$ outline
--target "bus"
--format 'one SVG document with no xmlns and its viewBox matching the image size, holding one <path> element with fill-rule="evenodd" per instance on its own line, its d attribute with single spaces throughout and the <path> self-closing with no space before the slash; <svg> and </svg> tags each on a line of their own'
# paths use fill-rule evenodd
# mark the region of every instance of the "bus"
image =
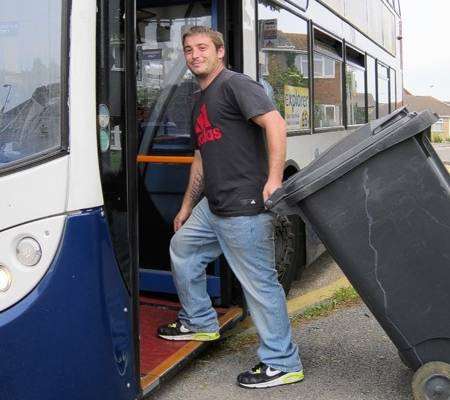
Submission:
<svg viewBox="0 0 450 400">
<path fill-rule="evenodd" d="M 0 18 L 0 256 L 0 398 L 7 400 L 40 399 L 140 399 L 171 377 L 206 345 L 198 342 L 167 342 L 156 338 L 156 326 L 174 319 L 179 308 L 170 270 L 168 250 L 173 219 L 180 206 L 193 153 L 189 132 L 193 92 L 197 89 L 196 81 L 185 65 L 180 38 L 187 26 L 206 25 L 223 32 L 226 43 L 226 65 L 259 81 L 287 122 L 288 144 L 285 179 L 305 167 L 322 152 L 357 127 L 390 112 L 402 105 L 402 54 L 400 5 L 398 0 L 62 0 L 3 0 Z M 287 293 L 291 283 L 324 249 L 312 231 L 298 216 L 275 218 L 276 262 L 280 280 Z M 237 282 L 222 257 L 209 265 L 204 277 L 210 296 L 219 313 L 222 330 L 233 325 L 245 315 L 245 306 Z"/>
</svg>

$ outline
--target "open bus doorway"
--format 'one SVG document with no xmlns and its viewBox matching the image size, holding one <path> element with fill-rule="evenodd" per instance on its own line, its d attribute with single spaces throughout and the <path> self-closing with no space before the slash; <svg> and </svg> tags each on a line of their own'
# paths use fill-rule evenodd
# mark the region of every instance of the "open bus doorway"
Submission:
<svg viewBox="0 0 450 400">
<path fill-rule="evenodd" d="M 135 304 L 134 320 L 136 347 L 136 370 L 140 372 L 141 384 L 144 394 L 174 373 L 190 358 L 199 352 L 207 344 L 199 342 L 169 342 L 155 336 L 158 325 L 171 322 L 176 318 L 179 306 L 170 270 L 169 245 L 173 233 L 172 222 L 180 207 L 188 179 L 193 150 L 190 138 L 191 95 L 198 88 L 195 80 L 185 66 L 181 43 L 182 32 L 187 26 L 200 24 L 215 26 L 219 14 L 217 1 L 156 1 L 140 0 L 136 2 L 136 30 L 132 32 L 131 14 L 124 0 L 100 0 L 98 28 L 98 91 L 97 96 L 99 119 L 99 152 L 105 208 L 116 257 L 125 283 Z M 232 275 L 220 259 L 207 268 L 208 290 L 217 309 L 222 329 L 241 319 L 242 309 L 232 304 Z"/>
</svg>

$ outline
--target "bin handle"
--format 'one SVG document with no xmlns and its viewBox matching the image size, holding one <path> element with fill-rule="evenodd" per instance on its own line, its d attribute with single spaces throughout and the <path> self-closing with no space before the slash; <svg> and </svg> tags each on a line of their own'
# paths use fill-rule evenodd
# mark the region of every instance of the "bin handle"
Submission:
<svg viewBox="0 0 450 400">
<path fill-rule="evenodd" d="M 380 120 L 377 124 L 372 125 L 372 135 L 376 135 L 388 127 L 394 124 L 409 114 L 408 110 L 407 110 L 406 106 L 404 106 L 393 113 Z M 415 114 L 417 113 L 412 113 Z"/>
</svg>

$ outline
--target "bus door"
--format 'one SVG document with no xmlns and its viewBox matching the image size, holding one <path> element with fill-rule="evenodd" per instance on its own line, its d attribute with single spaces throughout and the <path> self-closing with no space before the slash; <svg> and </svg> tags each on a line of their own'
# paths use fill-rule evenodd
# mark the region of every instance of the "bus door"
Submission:
<svg viewBox="0 0 450 400">
<path fill-rule="evenodd" d="M 180 208 L 188 180 L 190 167 L 193 157 L 193 146 L 190 138 L 192 95 L 199 87 L 185 64 L 181 41 L 182 34 L 189 26 L 198 25 L 217 26 L 218 19 L 223 12 L 220 1 L 183 1 L 137 0 L 136 15 L 136 109 L 137 123 L 136 130 L 139 141 L 139 153 L 137 158 L 139 182 L 139 250 L 141 318 L 141 374 L 144 393 L 172 374 L 204 345 L 200 343 L 169 343 L 155 336 L 158 324 L 172 322 L 176 317 L 179 306 L 170 269 L 169 246 L 173 232 L 173 220 Z M 219 259 L 207 268 L 207 287 L 214 304 L 224 306 L 231 301 L 231 277 L 228 268 L 224 268 L 224 260 Z M 222 327 L 239 319 L 243 311 L 233 308 L 218 308 Z"/>
</svg>

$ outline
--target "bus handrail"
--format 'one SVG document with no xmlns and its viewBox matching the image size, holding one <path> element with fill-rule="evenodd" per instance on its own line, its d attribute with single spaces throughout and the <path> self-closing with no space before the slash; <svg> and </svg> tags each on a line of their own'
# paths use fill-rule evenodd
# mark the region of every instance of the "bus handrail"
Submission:
<svg viewBox="0 0 450 400">
<path fill-rule="evenodd" d="M 192 164 L 194 156 L 165 156 L 149 155 L 145 155 L 139 154 L 137 157 L 137 163 L 150 163 L 173 164 Z"/>
</svg>

